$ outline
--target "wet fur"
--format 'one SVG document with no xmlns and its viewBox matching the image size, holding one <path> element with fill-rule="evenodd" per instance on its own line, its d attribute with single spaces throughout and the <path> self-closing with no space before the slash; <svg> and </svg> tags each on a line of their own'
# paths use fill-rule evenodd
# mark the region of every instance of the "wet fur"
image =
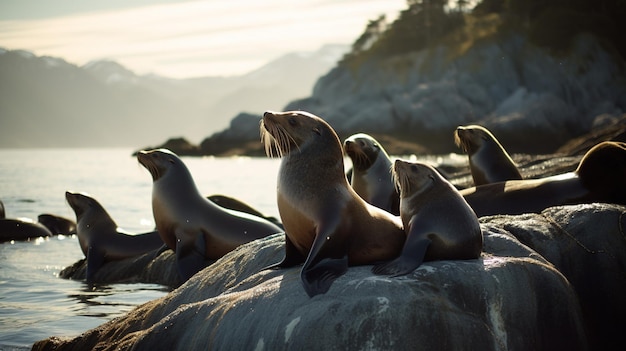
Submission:
<svg viewBox="0 0 626 351">
<path fill-rule="evenodd" d="M 482 250 L 483 240 L 482 233 L 478 219 L 471 208 L 455 188 L 432 167 L 422 163 L 415 163 L 399 160 L 395 160 L 393 174 L 401 195 L 400 206 L 400 214 L 407 236 L 402 252 L 399 256 L 391 261 L 377 265 L 371 270 L 376 274 L 395 276 L 405 275 L 410 273 L 421 265 L 423 261 L 462 259 L 474 259 L 479 257 Z"/>
</svg>

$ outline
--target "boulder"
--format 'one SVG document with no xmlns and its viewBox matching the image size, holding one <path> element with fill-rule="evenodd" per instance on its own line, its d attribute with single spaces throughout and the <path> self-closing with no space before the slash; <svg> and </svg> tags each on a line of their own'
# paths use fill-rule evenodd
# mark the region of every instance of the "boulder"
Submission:
<svg viewBox="0 0 626 351">
<path fill-rule="evenodd" d="M 572 207 L 555 207 L 546 209 L 540 214 L 529 214 L 517 216 L 498 216 L 481 218 L 482 223 L 496 225 L 510 232 L 522 243 L 532 249 L 554 265 L 569 281 L 579 297 L 591 345 L 598 350 L 620 350 L 626 343 L 626 336 L 623 332 L 626 326 L 623 315 L 626 311 L 626 302 L 623 297 L 626 292 L 626 241 L 624 217 L 626 209 L 623 205 L 589 204 Z"/>
<path fill-rule="evenodd" d="M 302 287 L 299 275 L 300 267 L 278 270 L 262 270 L 266 266 L 279 261 L 284 253 L 284 235 L 278 234 L 243 245 L 200 272 L 168 295 L 140 306 L 125 315 L 71 339 L 53 337 L 35 343 L 33 350 L 200 349 L 248 349 L 265 350 L 288 349 L 422 349 L 451 350 L 464 349 L 499 350 L 584 350 L 601 345 L 609 348 L 624 339 L 617 331 L 625 325 L 615 317 L 624 312 L 624 303 L 619 301 L 626 291 L 623 274 L 626 263 L 626 252 L 622 227 L 623 206 L 595 204 L 551 208 L 540 214 L 480 218 L 485 240 L 483 253 L 479 259 L 471 260 L 426 262 L 410 275 L 394 278 L 372 275 L 370 266 L 350 267 L 347 273 L 336 280 L 327 293 L 309 298 Z"/>
<path fill-rule="evenodd" d="M 150 283 L 159 284 L 174 288 L 181 284 L 181 280 L 179 276 L 176 264 L 176 257 L 174 252 L 168 249 L 162 252 L 155 250 L 133 258 L 107 262 L 95 273 L 94 280 L 100 284 L 129 283 Z M 84 280 L 86 277 L 87 259 L 81 259 L 70 266 L 65 268 L 58 273 L 60 278 L 76 280 Z M 213 262 L 207 262 L 208 265 Z"/>
</svg>

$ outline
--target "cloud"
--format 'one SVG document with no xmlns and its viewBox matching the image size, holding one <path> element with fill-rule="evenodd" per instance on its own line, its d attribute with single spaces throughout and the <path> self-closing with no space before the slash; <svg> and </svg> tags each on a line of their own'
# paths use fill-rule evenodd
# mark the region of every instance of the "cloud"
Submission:
<svg viewBox="0 0 626 351">
<path fill-rule="evenodd" d="M 0 45 L 10 49 L 22 49 L 31 50 L 40 55 L 59 56 L 78 64 L 83 64 L 91 60 L 106 58 L 116 60 L 139 73 L 154 72 L 165 76 L 182 77 L 205 75 L 224 75 L 241 74 L 256 68 L 269 60 L 294 51 L 312 51 L 327 43 L 352 43 L 364 29 L 368 21 L 383 13 L 393 17 L 406 6 L 404 0 L 338 1 L 311 0 L 305 1 L 269 0 L 265 1 L 245 0 L 229 1 L 199 1 L 148 6 L 132 9 L 98 12 L 47 19 L 0 21 Z"/>
</svg>

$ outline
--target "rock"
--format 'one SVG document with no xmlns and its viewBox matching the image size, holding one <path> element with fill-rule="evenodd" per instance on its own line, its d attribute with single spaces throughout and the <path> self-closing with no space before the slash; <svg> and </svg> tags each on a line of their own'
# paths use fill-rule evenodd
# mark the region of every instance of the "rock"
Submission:
<svg viewBox="0 0 626 351">
<path fill-rule="evenodd" d="M 591 204 L 572 207 L 555 207 L 544 210 L 541 214 L 530 214 L 518 216 L 500 216 L 483 218 L 481 222 L 499 226 L 513 234 L 520 242 L 534 250 L 548 261 L 567 278 L 578 295 L 587 327 L 590 343 L 596 350 L 619 350 L 626 344 L 626 336 L 623 331 L 626 326 L 623 316 L 626 311 L 626 302 L 623 297 L 626 292 L 626 242 L 624 233 L 626 207 L 617 205 Z"/>
<path fill-rule="evenodd" d="M 260 115 L 245 113 L 239 113 L 230 123 L 229 128 L 214 134 L 202 141 L 200 147 L 204 155 L 226 156 L 239 155 L 259 156 L 264 155 L 264 150 L 260 140 L 260 133 L 259 129 L 260 121 Z"/>
<path fill-rule="evenodd" d="M 297 100 L 287 105 L 285 109 L 303 109 L 323 117 L 340 133 L 348 135 L 355 133 L 376 131 L 416 142 L 437 153 L 456 152 L 450 136 L 457 125 L 480 124 L 490 129 L 511 153 L 550 153 L 570 139 L 590 131 L 598 115 L 619 116 L 626 110 L 626 76 L 621 59 L 603 47 L 597 39 L 584 35 L 578 37 L 567 54 L 555 55 L 530 43 L 523 35 L 511 33 L 479 41 L 459 54 L 459 47 L 441 45 L 425 50 L 384 59 L 372 58 L 361 63 L 340 65 L 317 81 L 311 98 Z M 528 141 L 528 135 L 533 135 L 532 141 Z"/>
<path fill-rule="evenodd" d="M 190 142 L 184 138 L 180 137 L 176 138 L 170 138 L 164 143 L 158 146 L 154 147 L 147 147 L 140 149 L 143 150 L 159 149 L 161 148 L 168 149 L 173 152 L 180 156 L 198 156 L 202 155 L 200 147 Z M 135 156 L 139 151 L 135 151 L 132 156 Z"/>
<path fill-rule="evenodd" d="M 24 241 L 34 239 L 41 237 L 49 237 L 53 235 L 48 228 L 43 225 L 28 218 L 0 218 L 0 243 L 14 241 Z"/>
<path fill-rule="evenodd" d="M 180 285 L 181 281 L 178 274 L 175 253 L 169 249 L 160 253 L 158 249 L 133 258 L 107 262 L 96 272 L 94 280 L 101 284 L 124 283 L 152 283 L 165 285 L 172 288 Z M 76 280 L 84 280 L 86 276 L 87 259 L 83 259 L 76 262 L 72 265 L 63 269 L 59 273 L 60 278 Z M 207 262 L 208 265 L 213 262 Z"/>
<path fill-rule="evenodd" d="M 596 345 L 611 346 L 624 341 L 623 324 L 618 318 L 624 311 L 624 270 L 626 258 L 621 220 L 626 207 L 595 204 L 551 208 L 541 214 L 487 217 L 481 219 L 485 242 L 482 258 L 474 260 L 427 262 L 407 277 L 391 278 L 372 275 L 370 266 L 351 267 L 345 275 L 337 279 L 327 293 L 310 298 L 304 293 L 299 276 L 300 267 L 278 270 L 261 270 L 266 266 L 280 260 L 284 253 L 284 235 L 278 234 L 243 245 L 200 272 L 165 297 L 141 305 L 124 316 L 108 322 L 73 339 L 51 338 L 37 342 L 32 350 L 45 350 L 208 349 L 416 349 L 456 350 L 468 348 L 486 350 L 585 350 Z"/>
<path fill-rule="evenodd" d="M 557 149 L 557 153 L 561 153 L 569 155 L 582 155 L 592 147 L 598 143 L 604 141 L 615 141 L 626 142 L 626 114 L 624 114 L 618 118 L 612 116 L 602 115 L 595 120 L 601 119 L 605 121 L 594 128 L 590 132 L 569 141 Z"/>
</svg>

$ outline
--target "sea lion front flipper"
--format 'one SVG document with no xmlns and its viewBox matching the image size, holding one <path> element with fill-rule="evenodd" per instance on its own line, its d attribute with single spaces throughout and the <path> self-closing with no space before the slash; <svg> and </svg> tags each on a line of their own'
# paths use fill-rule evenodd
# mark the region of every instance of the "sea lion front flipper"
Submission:
<svg viewBox="0 0 626 351">
<path fill-rule="evenodd" d="M 348 270 L 348 256 L 346 255 L 340 258 L 324 258 L 315 264 L 309 267 L 303 267 L 301 274 L 301 278 L 305 290 L 310 297 L 327 292 L 334 281 Z"/>
<path fill-rule="evenodd" d="M 412 272 L 422 264 L 427 250 L 431 242 L 431 240 L 427 238 L 423 238 L 419 240 L 411 240 L 411 237 L 408 237 L 402 252 L 399 257 L 389 262 L 376 265 L 372 269 L 372 273 L 379 275 L 388 275 L 392 277 L 395 277 L 408 274 Z"/>
<path fill-rule="evenodd" d="M 92 285 L 94 277 L 96 273 L 104 263 L 104 252 L 98 250 L 91 246 L 89 246 L 88 249 L 87 259 L 86 278 L 86 282 Z"/>
<path fill-rule="evenodd" d="M 180 276 L 183 281 L 186 281 L 206 266 L 206 259 L 205 254 L 206 248 L 204 234 L 197 234 L 194 243 L 189 242 L 185 243 L 179 240 L 177 241 L 176 252 L 178 271 Z M 177 232 L 176 238 L 180 237 Z"/>
<path fill-rule="evenodd" d="M 287 235 L 285 235 L 285 256 L 281 262 L 268 266 L 261 270 L 273 269 L 288 268 L 302 263 L 305 261 L 305 257 L 298 251 Z"/>
<path fill-rule="evenodd" d="M 333 230 L 325 230 L 320 227 L 316 236 L 306 261 L 301 271 L 301 278 L 305 290 L 310 297 L 327 292 L 334 281 L 348 270 L 348 258 L 347 251 L 342 243 L 334 242 L 333 237 L 341 237 Z"/>
</svg>

